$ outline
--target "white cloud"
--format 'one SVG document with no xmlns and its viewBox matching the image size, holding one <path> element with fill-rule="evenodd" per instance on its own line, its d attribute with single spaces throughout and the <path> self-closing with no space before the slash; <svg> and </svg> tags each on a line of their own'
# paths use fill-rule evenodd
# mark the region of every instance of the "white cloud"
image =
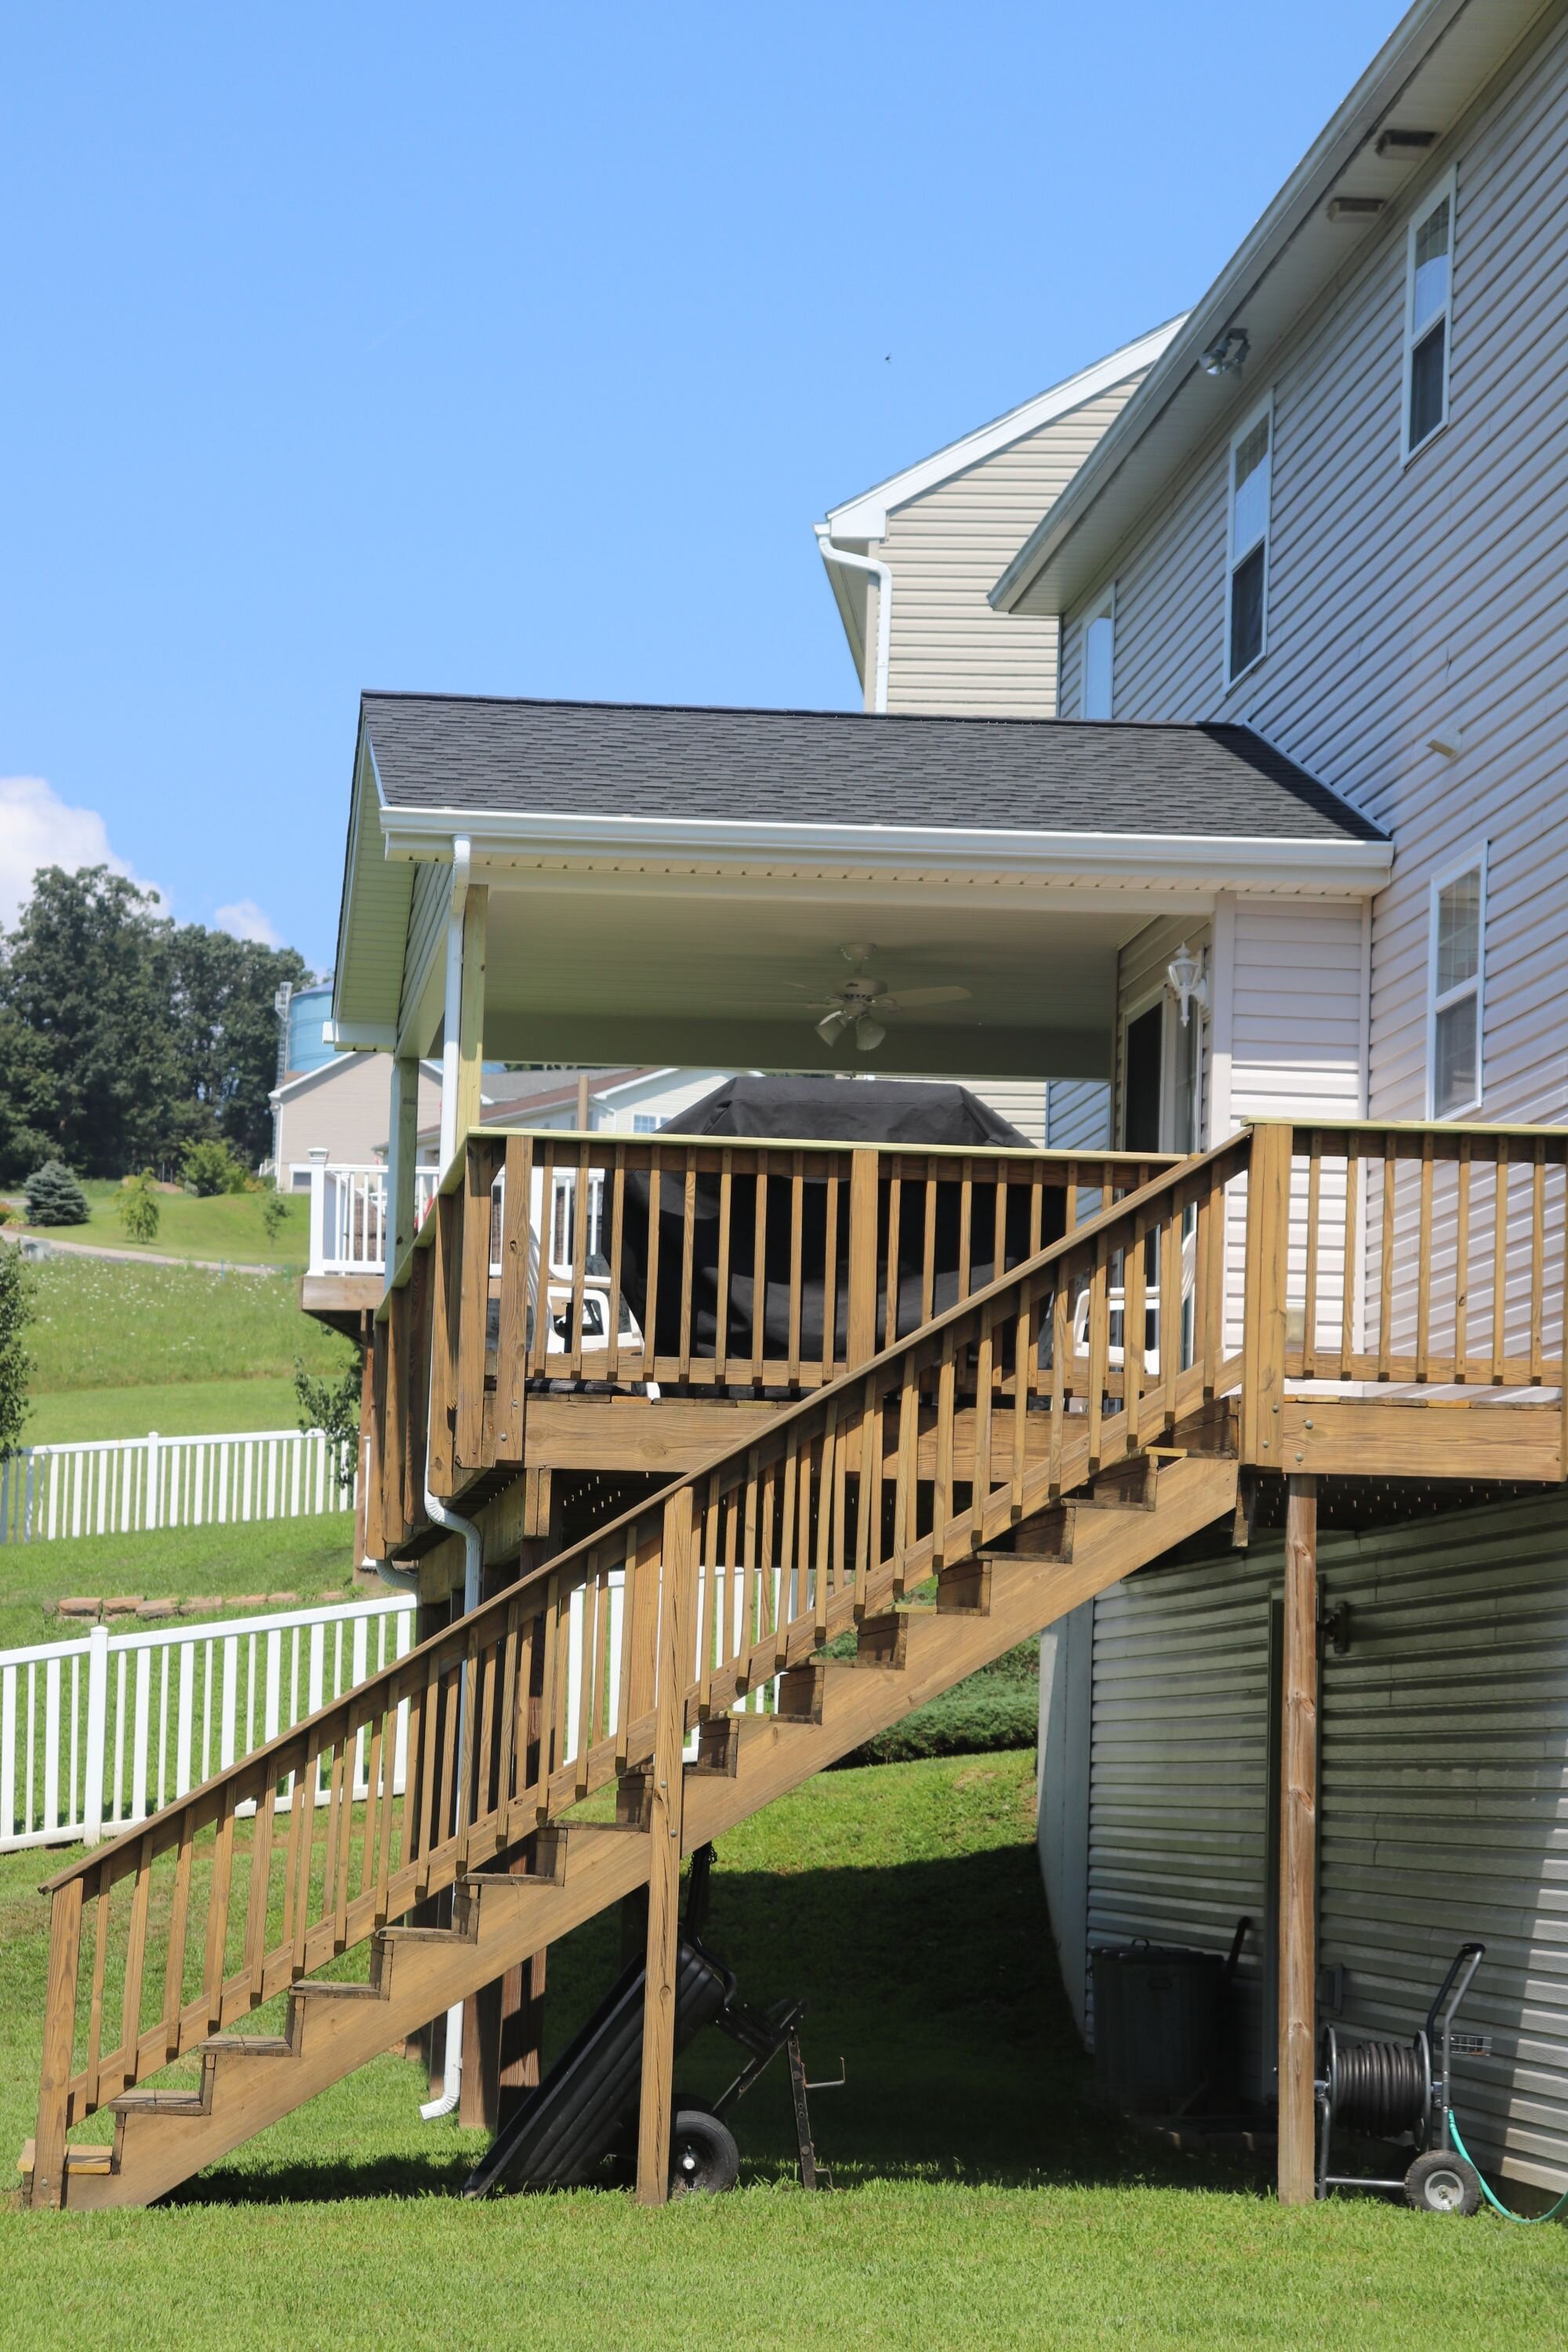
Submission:
<svg viewBox="0 0 1568 2352">
<path fill-rule="evenodd" d="M 99 864 L 154 891 L 167 910 L 166 894 L 136 875 L 132 866 L 110 848 L 104 818 L 95 810 L 68 806 L 47 781 L 36 777 L 0 778 L 0 926 L 11 929 L 32 890 L 34 876 L 40 867 L 56 864 L 72 872 Z"/>
<path fill-rule="evenodd" d="M 242 899 L 216 908 L 214 918 L 215 927 L 242 940 L 258 943 L 272 949 L 281 949 L 286 943 L 267 914 L 253 900 Z"/>
</svg>

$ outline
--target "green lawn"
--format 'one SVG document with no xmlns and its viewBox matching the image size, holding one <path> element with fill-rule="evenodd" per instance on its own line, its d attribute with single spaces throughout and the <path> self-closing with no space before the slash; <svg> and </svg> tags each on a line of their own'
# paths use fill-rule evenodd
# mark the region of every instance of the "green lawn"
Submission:
<svg viewBox="0 0 1568 2352">
<path fill-rule="evenodd" d="M 142 1436 L 155 1429 L 163 1436 L 297 1428 L 299 1410 L 291 1377 L 264 1376 L 220 1381 L 195 1381 L 60 1391 L 36 1396 L 26 1436 L 31 1444 Z"/>
<path fill-rule="evenodd" d="M 275 1238 L 268 1238 L 262 1218 L 263 1192 L 198 1198 L 185 1192 L 159 1192 L 160 1231 L 145 1249 L 166 1256 L 271 1265 L 303 1272 L 309 1245 L 309 1206 L 306 1195 L 286 1197 L 287 1218 Z M 86 1224 L 46 1229 L 42 1238 L 132 1249 L 140 1245 L 128 1242 L 116 1211 L 121 1187 L 113 1181 L 90 1180 L 82 1184 L 90 1208 Z M 20 1193 L 16 1196 L 18 1220 L 22 1213 Z"/>
<path fill-rule="evenodd" d="M 350 1344 L 300 1310 L 296 1276 L 220 1275 L 198 1269 L 60 1257 L 34 1268 L 37 1313 L 26 1334 L 37 1368 L 31 1389 L 36 1402 L 61 1392 L 225 1382 L 253 1379 L 287 1381 L 298 1354 L 313 1372 L 331 1373 L 350 1360 Z"/>
<path fill-rule="evenodd" d="M 135 1595 L 147 1600 L 191 1594 L 236 1596 L 290 1590 L 304 1602 L 346 1598 L 352 1593 L 353 1513 L 336 1513 L 315 1517 L 0 1546 L 0 1648 L 67 1638 L 83 1629 L 52 1613 L 61 1597 Z"/>
<path fill-rule="evenodd" d="M 394 2057 L 364 2068 L 156 2210 L 81 2218 L 0 2213 L 7 2341 L 18 2347 L 61 2345 L 103 2325 L 144 2347 L 330 2347 L 533 2342 L 563 2352 L 641 2352 L 695 2344 L 872 2352 L 1002 2347 L 1554 2347 L 1562 2343 L 1568 2244 L 1562 2231 L 1428 2219 L 1364 2200 L 1282 2212 L 1252 2174 L 1167 2154 L 1097 2107 L 1052 1963 L 1032 1843 L 1032 1759 L 949 1759 L 826 1775 L 724 1840 L 708 1935 L 753 2000 L 808 1994 L 806 2054 L 815 2074 L 847 2062 L 847 2087 L 815 2099 L 816 2143 L 840 2185 L 810 2200 L 791 2184 L 786 2083 L 777 2067 L 737 2113 L 743 2184 L 731 2197 L 647 2213 L 615 2191 L 463 2203 L 454 2194 L 479 2140 L 416 2116 L 422 2078 Z M 30 2129 L 46 1955 L 37 1856 L 0 1861 L 0 2149 Z M 558 2045 L 614 1969 L 616 1928 L 594 1922 L 552 1952 L 549 2026 Z M 682 2057 L 679 2074 L 697 2089 L 723 2078 L 731 2053 L 719 2043 Z"/>
</svg>

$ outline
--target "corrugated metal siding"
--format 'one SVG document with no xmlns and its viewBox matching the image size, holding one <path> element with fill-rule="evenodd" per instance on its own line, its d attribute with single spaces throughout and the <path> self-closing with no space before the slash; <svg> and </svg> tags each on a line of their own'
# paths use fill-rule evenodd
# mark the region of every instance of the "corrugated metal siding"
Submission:
<svg viewBox="0 0 1568 2352">
<path fill-rule="evenodd" d="M 1268 387 L 1250 381 L 1221 417 L 1210 450 L 1161 492 L 1154 520 L 1118 568 L 1116 715 L 1128 719 L 1251 719 L 1276 742 L 1394 833 L 1399 851 L 1393 882 L 1375 905 L 1373 947 L 1371 1109 L 1374 1118 L 1424 1115 L 1428 888 L 1433 869 L 1484 834 L 1490 845 L 1484 1118 L 1561 1119 L 1568 1115 L 1568 1061 L 1560 1013 L 1562 940 L 1568 919 L 1568 831 L 1560 819 L 1563 745 L 1568 734 L 1568 625 L 1561 593 L 1568 518 L 1560 387 L 1568 371 L 1568 30 L 1560 9 L 1535 50 L 1433 156 L 1274 370 L 1276 436 L 1267 657 L 1227 695 L 1223 677 L 1226 446 L 1236 418 Z M 1410 215 L 1452 160 L 1458 166 L 1450 424 L 1405 468 L 1399 459 L 1405 236 Z M 1465 744 L 1452 761 L 1429 746 L 1436 722 L 1452 711 L 1464 722 Z M 1071 709 L 1078 618 L 1064 625 L 1063 709 Z"/>
<path fill-rule="evenodd" d="M 1138 1937 L 1225 1951 L 1242 1915 L 1256 1922 L 1237 1973 L 1243 2088 L 1264 2095 L 1263 1941 L 1267 1903 L 1268 1657 L 1269 1601 L 1279 1584 L 1278 1563 L 1230 1551 L 1199 1568 L 1151 1569 L 1102 1594 L 1095 1610 L 1088 1913 L 1089 1947 Z"/>
<path fill-rule="evenodd" d="M 1047 719 L 1056 713 L 1057 625 L 1054 619 L 998 614 L 988 603 L 988 591 L 1123 405 L 1140 378 L 1135 376 L 934 487 L 889 513 L 886 536 L 870 551 L 894 569 L 893 611 L 889 652 L 889 709 L 907 711 L 995 713 Z"/>
</svg>

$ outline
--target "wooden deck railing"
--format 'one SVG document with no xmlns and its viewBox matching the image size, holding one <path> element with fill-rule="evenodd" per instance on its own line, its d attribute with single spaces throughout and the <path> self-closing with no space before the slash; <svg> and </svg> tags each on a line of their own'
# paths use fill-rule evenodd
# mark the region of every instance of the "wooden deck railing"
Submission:
<svg viewBox="0 0 1568 2352">
<path fill-rule="evenodd" d="M 1248 1161 L 1247 1137 L 1148 1183 L 848 1373 L 779 1411 L 763 1429 L 481 1607 L 300 1727 L 52 1883 L 51 1951 L 33 2201 L 58 2202 L 67 2129 L 370 1933 L 509 1849 L 616 1776 L 679 1752 L 689 1727 L 808 1658 L 826 1637 L 1173 1426 L 1178 1415 L 1237 1377 L 1222 1352 L 1225 1195 Z M 395 1803 L 388 1773 L 394 1727 L 406 1702 L 410 1794 Z M 488 1166 L 468 1158 L 488 1253 Z M 582 1620 L 578 1690 L 566 1688 L 573 1612 Z M 236 1836 L 240 1809 L 253 1806 L 247 1836 Z"/>
<path fill-rule="evenodd" d="M 372 1452 L 379 1467 L 373 1532 L 393 1548 L 421 1527 L 432 1358 L 436 1407 L 427 1449 L 433 1492 L 448 1497 L 479 1473 L 521 1462 L 527 1392 L 555 1382 L 688 1398 L 746 1395 L 787 1401 L 827 1383 L 1020 1264 L 1174 1162 L 1169 1156 L 993 1152 L 668 1138 L 626 1139 L 487 1128 L 469 1136 L 380 1311 L 372 1381 Z"/>
</svg>

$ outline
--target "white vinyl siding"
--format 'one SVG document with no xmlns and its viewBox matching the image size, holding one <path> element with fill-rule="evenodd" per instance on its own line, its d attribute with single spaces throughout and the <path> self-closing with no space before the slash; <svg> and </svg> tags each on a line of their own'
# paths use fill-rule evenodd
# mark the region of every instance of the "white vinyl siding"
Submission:
<svg viewBox="0 0 1568 2352">
<path fill-rule="evenodd" d="M 1160 919 L 1144 927 L 1121 950 L 1119 958 L 1115 1067 L 1113 1080 L 1113 1131 L 1119 1139 L 1125 1131 L 1125 1048 L 1128 1020 L 1163 998 L 1167 1003 L 1166 1045 L 1169 1049 L 1180 1023 L 1179 1009 L 1165 982 L 1169 964 L 1183 943 L 1201 958 L 1211 949 L 1210 924 L 1187 918 Z M 1209 1024 L 1196 1004 L 1192 1008 L 1192 1021 L 1198 1024 L 1196 1084 L 1198 1139 L 1205 1138 L 1207 1118 Z M 1168 1049 L 1163 1092 L 1165 1112 L 1173 1111 L 1173 1087 L 1176 1075 Z M 1166 1133 L 1173 1132 L 1167 1117 Z"/>
<path fill-rule="evenodd" d="M 1110 1086 L 1097 1081 L 1052 1080 L 1047 1089 L 1046 1144 L 1049 1150 L 1065 1151 L 1105 1150 L 1110 1148 L 1111 1094 Z"/>
<path fill-rule="evenodd" d="M 1149 523 L 1117 562 L 1117 714 L 1125 721 L 1250 718 L 1277 745 L 1395 835 L 1394 879 L 1374 903 L 1372 942 L 1371 1117 L 1421 1118 L 1426 1110 L 1429 877 L 1484 833 L 1489 844 L 1485 1062 L 1488 1118 L 1568 1119 L 1568 1057 L 1562 1040 L 1562 941 L 1568 933 L 1568 832 L 1562 816 L 1568 716 L 1568 612 L 1561 594 L 1568 522 L 1560 387 L 1568 375 L 1568 26 L 1559 15 L 1506 86 L 1478 109 L 1458 139 L 1463 194 L 1463 286 L 1453 325 L 1450 421 L 1417 466 L 1400 467 L 1407 211 L 1380 226 L 1275 366 L 1268 660 L 1227 695 L 1224 659 L 1226 450 L 1240 408 L 1201 460 L 1161 489 Z M 1458 758 L 1432 748 L 1456 716 L 1463 727 Z"/>
<path fill-rule="evenodd" d="M 1054 717 L 1058 709 L 1058 633 L 1055 620 L 999 614 L 987 601 L 992 585 L 1120 412 L 1138 379 L 1130 379 L 891 510 L 885 537 L 868 551 L 894 572 L 888 709 L 895 711 Z"/>
</svg>

